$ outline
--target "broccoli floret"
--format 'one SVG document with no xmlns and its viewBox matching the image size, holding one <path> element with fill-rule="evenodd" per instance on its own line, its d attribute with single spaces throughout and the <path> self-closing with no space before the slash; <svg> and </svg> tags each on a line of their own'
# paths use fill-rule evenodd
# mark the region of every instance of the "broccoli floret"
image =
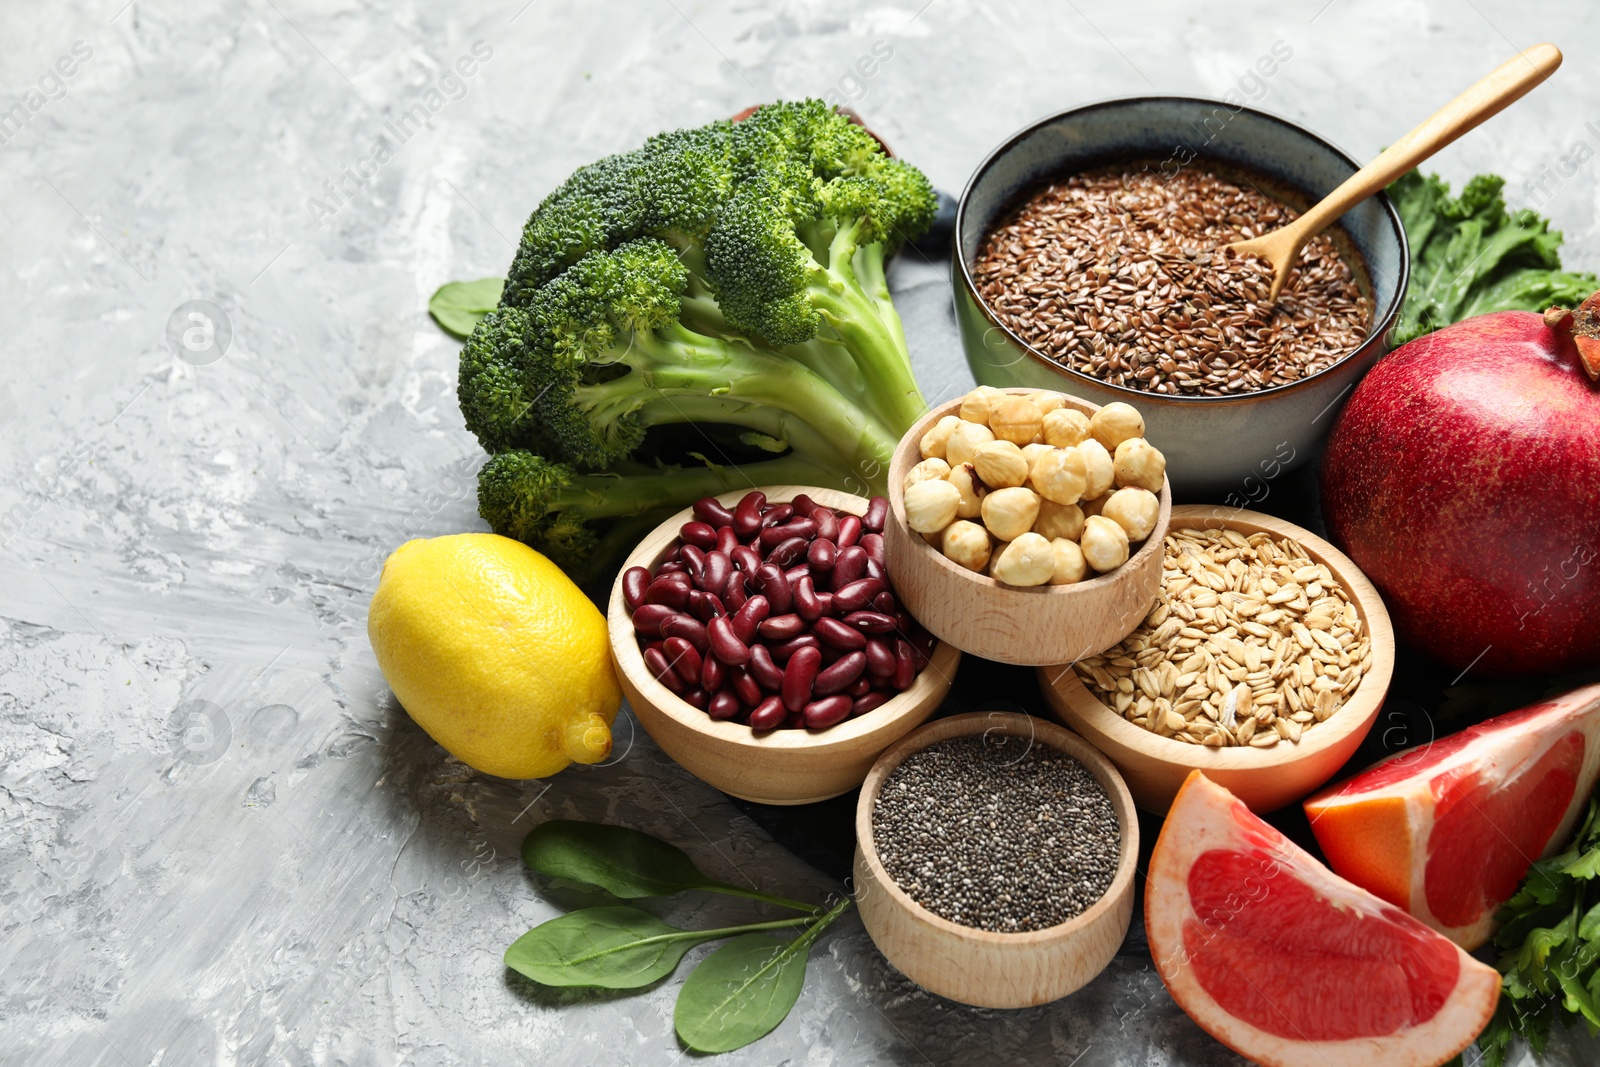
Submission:
<svg viewBox="0 0 1600 1067">
<path fill-rule="evenodd" d="M 480 475 L 480 512 L 496 531 L 535 545 L 573 573 L 592 575 L 647 522 L 708 494 L 778 483 L 818 484 L 865 492 L 881 492 L 895 441 L 926 408 L 912 377 L 904 336 L 883 276 L 887 252 L 927 229 L 937 205 L 931 186 L 917 169 L 886 156 L 873 135 L 819 101 L 765 105 L 744 121 L 660 134 L 637 149 L 583 167 L 546 198 L 528 220 L 498 309 L 482 320 L 462 351 L 458 392 L 466 424 L 492 456 Z"/>
</svg>

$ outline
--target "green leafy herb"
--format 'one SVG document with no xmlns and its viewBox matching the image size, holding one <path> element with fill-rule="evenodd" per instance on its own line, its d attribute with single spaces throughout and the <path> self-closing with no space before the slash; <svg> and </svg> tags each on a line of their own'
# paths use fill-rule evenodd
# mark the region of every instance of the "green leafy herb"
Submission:
<svg viewBox="0 0 1600 1067">
<path fill-rule="evenodd" d="M 637 908 L 616 906 L 581 909 L 548 921 L 524 934 L 505 951 L 506 966 L 541 984 L 552 986 L 580 986 L 619 989 L 643 987 L 670 974 L 690 947 L 745 931 L 784 928 L 808 921 L 802 917 L 721 929 L 695 931 L 676 928 Z"/>
<path fill-rule="evenodd" d="M 692 1049 L 713 1053 L 734 1050 L 759 1039 L 782 1022 L 796 1002 L 804 983 L 809 949 L 817 937 L 851 903 L 847 898 L 810 925 L 799 937 L 787 942 L 753 933 L 740 936 L 712 953 L 693 970 L 680 991 L 673 1017 L 679 1037 Z"/>
<path fill-rule="evenodd" d="M 469 281 L 447 283 L 434 292 L 428 303 L 429 312 L 440 326 L 455 337 L 464 340 L 469 337 L 480 319 L 499 305 L 504 283 L 502 278 L 495 277 Z"/>
<path fill-rule="evenodd" d="M 1387 188 L 1402 218 L 1410 248 L 1411 276 L 1408 293 L 1397 327 L 1397 344 L 1475 315 L 1509 309 L 1541 311 L 1552 305 L 1573 307 L 1600 287 L 1594 275 L 1561 271 L 1560 257 L 1561 233 L 1549 230 L 1549 221 L 1526 209 L 1508 213 L 1502 194 L 1504 178 L 1481 174 L 1467 182 L 1459 197 L 1451 197 L 1448 184 L 1436 176 L 1412 171 Z"/>
<path fill-rule="evenodd" d="M 596 885 L 623 899 L 671 895 L 691 889 L 744 897 L 810 913 L 818 910 L 812 905 L 720 882 L 705 875 L 682 850 L 648 834 L 624 827 L 567 820 L 550 820 L 532 830 L 522 846 L 522 861 L 531 869 L 550 876 Z"/>
<path fill-rule="evenodd" d="M 1513 1036 L 1523 1037 L 1536 1055 L 1542 1053 L 1556 1018 L 1568 1026 L 1576 1016 L 1583 1019 L 1591 1035 L 1600 1034 L 1600 821 L 1600 798 L 1591 799 L 1585 820 L 1567 851 L 1534 864 L 1518 892 L 1504 905 L 1499 916 L 1503 923 L 1493 942 L 1501 953 L 1498 964 L 1503 976 L 1502 995 L 1493 1019 L 1478 1040 L 1486 1067 L 1503 1067 Z"/>
</svg>

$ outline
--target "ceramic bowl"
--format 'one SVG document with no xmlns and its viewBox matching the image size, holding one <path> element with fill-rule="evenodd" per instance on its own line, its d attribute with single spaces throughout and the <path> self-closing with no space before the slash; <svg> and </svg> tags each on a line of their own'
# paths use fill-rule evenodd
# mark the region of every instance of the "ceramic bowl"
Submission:
<svg viewBox="0 0 1600 1067">
<path fill-rule="evenodd" d="M 1113 385 L 1059 365 L 1025 343 L 994 316 L 977 291 L 970 269 L 986 232 L 1020 197 L 1044 180 L 1107 165 L 1151 163 L 1164 169 L 1208 163 L 1246 173 L 1268 193 L 1302 210 L 1336 188 L 1361 166 L 1354 158 L 1298 124 L 1248 107 L 1189 97 L 1145 96 L 1092 103 L 1045 118 L 1009 137 L 979 165 L 959 199 L 951 274 L 962 341 L 972 373 L 980 384 L 1057 389 L 1103 405 L 1117 399 L 1134 404 L 1145 415 L 1148 438 L 1166 454 L 1171 483 L 1180 500 L 1220 499 L 1240 505 L 1260 498 L 1258 485 L 1316 457 L 1352 387 L 1389 347 L 1409 278 L 1408 246 L 1399 215 L 1385 193 L 1359 204 L 1329 231 L 1373 301 L 1374 318 L 1365 342 L 1337 363 L 1297 382 L 1236 397 L 1167 396 Z"/>
<path fill-rule="evenodd" d="M 714 720 L 670 691 L 647 668 L 624 600 L 620 572 L 608 605 L 607 617 L 612 655 L 622 689 L 639 722 L 667 755 L 695 776 L 730 795 L 758 803 L 784 805 L 812 803 L 840 795 L 860 785 L 880 753 L 924 721 L 935 711 L 948 691 L 960 659 L 960 651 L 948 644 L 937 644 L 929 663 L 910 687 L 874 710 L 824 730 L 780 729 L 759 733 L 738 722 Z M 662 523 L 636 547 L 623 566 L 652 568 L 662 561 L 693 509 L 686 509 Z M 818 502 L 843 512 L 863 514 L 867 499 L 833 490 L 801 486 L 762 487 L 770 502 L 783 503 L 804 492 Z M 731 509 L 745 493 L 736 491 L 717 498 Z"/>
<path fill-rule="evenodd" d="M 1394 667 L 1394 634 L 1388 614 L 1375 588 L 1350 559 L 1307 530 L 1271 516 L 1237 509 L 1192 505 L 1173 508 L 1170 529 L 1227 527 L 1248 535 L 1259 531 L 1296 540 L 1313 560 L 1326 565 L 1353 600 L 1371 645 L 1371 665 L 1356 689 L 1326 721 L 1305 730 L 1299 743 L 1283 741 L 1264 749 L 1241 746 L 1209 748 L 1161 736 L 1124 719 L 1084 685 L 1070 665 L 1040 669 L 1040 687 L 1056 716 L 1116 763 L 1140 807 L 1162 816 L 1191 770 L 1199 769 L 1261 814 L 1300 800 L 1330 779 L 1350 759 L 1372 728 L 1386 696 Z"/>
<path fill-rule="evenodd" d="M 864 927 L 884 956 L 907 977 L 932 993 L 970 1005 L 995 1008 L 1021 1008 L 1047 1003 L 1077 990 L 1104 970 L 1126 937 L 1132 911 L 1139 842 L 1138 821 L 1132 798 L 1114 767 L 1083 740 L 1056 725 L 1021 713 L 979 712 L 937 720 L 909 735 L 882 756 L 866 779 L 857 805 L 854 874 L 857 901 Z M 957 924 L 924 908 L 901 889 L 881 866 L 871 826 L 874 803 L 886 777 L 909 755 L 948 737 L 978 735 L 1049 746 L 1075 757 L 1108 793 L 1120 824 L 1120 845 L 1117 869 L 1105 894 L 1080 915 L 1053 927 L 1020 933 L 991 932 Z"/>
</svg>

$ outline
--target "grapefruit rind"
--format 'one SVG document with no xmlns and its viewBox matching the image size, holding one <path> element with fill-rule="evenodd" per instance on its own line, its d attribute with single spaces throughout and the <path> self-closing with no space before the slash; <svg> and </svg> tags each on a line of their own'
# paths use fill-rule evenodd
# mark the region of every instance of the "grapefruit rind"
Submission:
<svg viewBox="0 0 1600 1067">
<path fill-rule="evenodd" d="M 1196 860 L 1209 850 L 1267 846 L 1280 871 L 1310 887 L 1332 907 L 1371 915 L 1396 914 L 1390 904 L 1340 878 L 1256 817 L 1225 789 L 1194 770 L 1178 792 L 1152 854 L 1145 903 L 1147 935 L 1158 973 L 1178 1005 L 1212 1036 L 1235 1051 L 1269 1067 L 1296 1067 L 1311 1061 L 1329 1067 L 1419 1067 L 1446 1061 L 1471 1043 L 1491 1018 L 1500 992 L 1500 974 L 1451 944 L 1460 964 L 1456 984 L 1438 1011 L 1425 1021 L 1390 1034 L 1340 1040 L 1300 1041 L 1272 1034 L 1232 1015 L 1205 990 L 1190 963 L 1183 936 L 1185 922 L 1200 922 L 1189 901 L 1188 874 Z M 1292 997 L 1304 991 L 1286 990 Z"/>
</svg>

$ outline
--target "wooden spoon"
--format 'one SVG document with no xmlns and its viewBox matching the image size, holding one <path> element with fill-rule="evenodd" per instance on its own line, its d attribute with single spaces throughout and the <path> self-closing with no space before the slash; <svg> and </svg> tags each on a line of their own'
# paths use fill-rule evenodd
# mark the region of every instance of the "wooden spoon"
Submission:
<svg viewBox="0 0 1600 1067">
<path fill-rule="evenodd" d="M 1491 72 L 1389 147 L 1294 222 L 1268 234 L 1224 246 L 1222 250 L 1270 261 L 1274 274 L 1269 299 L 1276 301 L 1304 244 L 1356 204 L 1378 192 L 1436 152 L 1520 98 L 1551 75 L 1562 63 L 1562 54 L 1556 46 L 1545 42 L 1527 49 Z"/>
</svg>

